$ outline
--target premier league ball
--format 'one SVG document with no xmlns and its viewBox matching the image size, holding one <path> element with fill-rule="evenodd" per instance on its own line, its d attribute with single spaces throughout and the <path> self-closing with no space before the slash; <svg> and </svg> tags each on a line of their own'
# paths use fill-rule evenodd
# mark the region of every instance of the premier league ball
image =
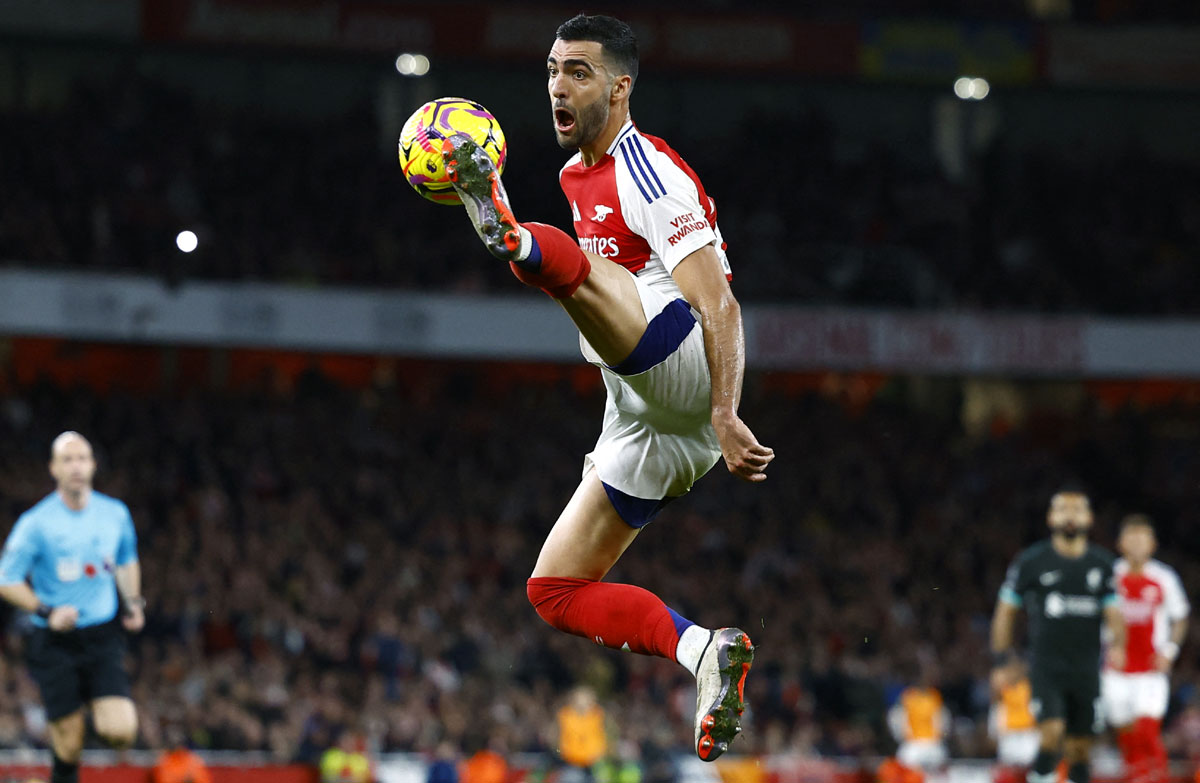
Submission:
<svg viewBox="0 0 1200 783">
<path fill-rule="evenodd" d="M 507 142 L 497 119 L 481 104 L 466 99 L 449 97 L 429 101 L 412 114 L 404 125 L 399 138 L 399 160 L 408 183 L 422 196 L 435 203 L 453 205 L 461 203 L 446 174 L 442 153 L 442 141 L 453 134 L 460 133 L 470 136 L 491 158 L 499 171 L 503 171 L 507 153 Z"/>
</svg>

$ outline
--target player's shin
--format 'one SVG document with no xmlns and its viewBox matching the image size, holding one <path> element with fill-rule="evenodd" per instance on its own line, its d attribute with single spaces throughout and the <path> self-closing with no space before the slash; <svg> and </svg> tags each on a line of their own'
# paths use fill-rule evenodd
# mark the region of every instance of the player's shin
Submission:
<svg viewBox="0 0 1200 783">
<path fill-rule="evenodd" d="M 522 244 L 519 260 L 509 263 L 514 275 L 525 284 L 540 288 L 554 298 L 566 298 L 572 296 L 591 271 L 591 262 L 573 239 L 564 232 L 553 226 L 532 222 L 521 224 Z"/>
</svg>

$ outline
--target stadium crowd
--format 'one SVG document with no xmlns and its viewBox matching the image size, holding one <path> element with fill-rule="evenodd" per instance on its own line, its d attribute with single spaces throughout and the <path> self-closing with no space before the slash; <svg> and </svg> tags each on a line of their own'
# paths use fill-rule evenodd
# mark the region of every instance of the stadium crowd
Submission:
<svg viewBox="0 0 1200 783">
<path fill-rule="evenodd" d="M 701 175 L 716 200 L 734 267 L 736 291 L 744 301 L 908 307 L 972 307 L 1025 311 L 1196 314 L 1200 295 L 1200 168 L 1154 158 L 1135 144 L 1116 157 L 1054 148 L 1018 151 L 996 146 L 973 163 L 973 174 L 959 183 L 945 176 L 932 157 L 894 139 L 848 145 L 818 111 L 763 118 L 725 138 L 701 138 L 702 129 L 646 124 L 645 131 L 666 136 Z M 200 104 L 182 92 L 128 73 L 112 84 L 79 84 L 63 108 L 0 115 L 0 260 L 20 265 L 147 273 L 167 279 L 199 278 L 498 292 L 515 290 L 505 266 L 487 262 L 459 211 L 426 204 L 409 190 L 371 110 L 319 121 L 287 120 Z M 563 158 L 546 131 L 538 134 L 546 152 L 514 154 L 505 177 L 519 214 L 568 226 L 569 210 L 553 183 Z M 772 156 L 767 178 L 724 159 L 766 128 L 788 144 L 788 153 Z M 188 256 L 175 250 L 176 232 L 195 228 L 201 246 Z"/>
<path fill-rule="evenodd" d="M 574 484 L 603 406 L 598 388 L 561 379 L 517 384 L 496 366 L 402 364 L 366 389 L 341 389 L 314 371 L 288 390 L 267 381 L 254 391 L 196 391 L 153 398 L 41 384 L 0 394 L 0 530 L 50 489 L 45 454 L 56 432 L 69 426 L 90 435 L 100 452 L 99 489 L 128 501 L 137 524 L 149 617 L 146 632 L 133 639 L 135 696 L 142 716 L 141 745 L 157 749 L 181 733 L 194 748 L 260 749 L 281 760 L 312 760 L 347 728 L 364 733 L 375 750 L 499 747 L 513 752 L 551 749 L 555 707 L 576 682 L 593 686 L 621 729 L 624 752 L 688 749 L 691 737 L 692 679 L 673 663 L 606 651 L 545 627 L 526 602 L 524 582 L 545 532 Z M 883 713 L 900 688 L 931 670 L 954 716 L 953 753 L 986 756 L 987 622 L 1005 566 L 1018 548 L 1042 536 L 1046 500 L 1061 481 L 1077 478 L 1094 489 L 1099 541 L 1111 543 L 1120 514 L 1147 510 L 1160 524 L 1164 558 L 1178 567 L 1191 595 L 1200 587 L 1200 552 L 1194 535 L 1200 516 L 1194 409 L 1085 406 L 1073 415 L 1037 415 L 1010 426 L 967 431 L 956 414 L 934 413 L 910 402 L 899 379 L 866 404 L 831 392 L 791 391 L 755 374 L 743 405 L 747 418 L 780 455 L 768 483 L 743 487 L 719 468 L 649 526 L 610 577 L 645 585 L 701 624 L 744 624 L 761 650 L 749 686 L 752 713 L 741 750 L 854 756 L 891 750 Z M 44 716 L 21 661 L 23 617 L 4 609 L 0 654 L 0 746 L 20 747 L 44 742 Z M 1169 733 L 1174 753 L 1200 759 L 1200 632 L 1196 626 L 1177 669 Z"/>
</svg>

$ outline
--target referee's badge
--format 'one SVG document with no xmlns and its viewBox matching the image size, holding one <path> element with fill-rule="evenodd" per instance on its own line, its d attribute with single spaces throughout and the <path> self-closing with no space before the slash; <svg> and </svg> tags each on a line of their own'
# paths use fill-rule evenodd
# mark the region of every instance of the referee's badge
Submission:
<svg viewBox="0 0 1200 783">
<path fill-rule="evenodd" d="M 71 557 L 57 558 L 56 565 L 56 576 L 60 582 L 71 582 L 79 580 L 83 575 L 83 565 L 79 559 Z"/>
</svg>

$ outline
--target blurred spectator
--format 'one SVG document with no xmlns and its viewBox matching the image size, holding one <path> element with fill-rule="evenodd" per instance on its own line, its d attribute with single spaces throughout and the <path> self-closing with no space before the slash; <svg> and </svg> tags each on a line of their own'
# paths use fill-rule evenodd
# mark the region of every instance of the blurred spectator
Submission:
<svg viewBox="0 0 1200 783">
<path fill-rule="evenodd" d="M 572 689 L 566 702 L 557 712 L 558 742 L 558 754 L 566 766 L 560 778 L 567 783 L 592 780 L 592 768 L 608 753 L 608 730 L 605 710 L 599 703 L 595 692 L 590 686 L 580 685 Z"/>
<path fill-rule="evenodd" d="M 439 744 L 434 758 L 430 761 L 427 771 L 426 783 L 459 783 L 460 778 L 456 761 L 458 753 L 453 744 L 447 741 L 443 741 Z"/>
<path fill-rule="evenodd" d="M 340 734 L 336 745 L 327 749 L 321 756 L 318 765 L 321 783 L 372 783 L 374 778 L 371 761 L 367 754 L 363 740 L 355 731 L 344 730 Z"/>
<path fill-rule="evenodd" d="M 152 783 L 212 783 L 212 778 L 210 772 L 201 758 L 186 747 L 185 740 L 181 728 L 177 726 L 171 726 L 166 733 L 172 747 L 160 756 L 152 770 Z"/>
<path fill-rule="evenodd" d="M 478 747 L 464 763 L 460 777 L 461 783 L 507 783 L 509 774 L 508 762 L 502 752 L 502 741 L 498 738 L 493 738 L 489 746 Z"/>
<path fill-rule="evenodd" d="M 922 670 L 920 681 L 905 688 L 889 712 L 889 723 L 899 744 L 896 756 L 897 760 L 906 767 L 919 769 L 927 773 L 935 772 L 944 767 L 948 760 L 945 738 L 949 730 L 950 714 L 944 703 L 941 692 L 936 688 L 931 665 L 925 665 Z"/>
</svg>

